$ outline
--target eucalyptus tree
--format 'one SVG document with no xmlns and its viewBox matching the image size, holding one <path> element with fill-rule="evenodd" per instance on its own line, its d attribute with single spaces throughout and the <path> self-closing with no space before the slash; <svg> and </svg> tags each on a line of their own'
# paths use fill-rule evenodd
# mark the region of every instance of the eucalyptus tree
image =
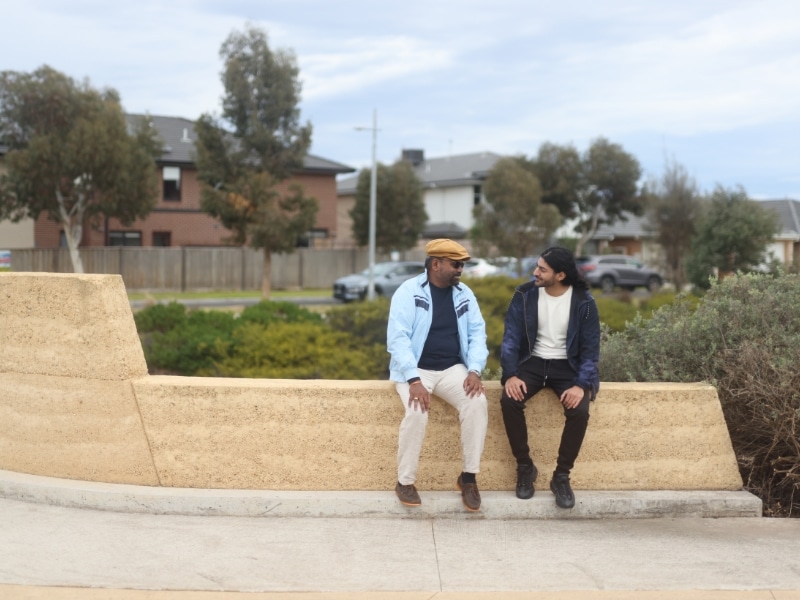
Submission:
<svg viewBox="0 0 800 600">
<path fill-rule="evenodd" d="M 518 265 L 522 266 L 523 258 L 530 255 L 547 242 L 561 223 L 561 217 L 555 205 L 543 203 L 541 186 L 537 177 L 524 167 L 518 158 L 504 158 L 499 160 L 489 172 L 484 187 L 486 203 L 475 206 L 473 210 L 474 222 L 470 237 L 479 244 L 492 245 L 503 255 L 515 257 Z"/>
<path fill-rule="evenodd" d="M 74 272 L 84 273 L 79 248 L 86 226 L 99 226 L 104 217 L 118 218 L 124 226 L 148 215 L 155 206 L 158 198 L 158 178 L 155 160 L 161 155 L 162 145 L 148 118 L 140 119 L 137 125 L 129 129 L 117 92 L 112 89 L 96 90 L 85 80 L 81 83 L 45 65 L 30 73 L 7 71 L 0 73 L 0 140 L 9 147 L 5 159 L 7 171 L 0 180 L 0 217 L 16 221 L 28 217 L 36 219 L 43 214 L 60 225 L 69 250 Z"/>
<path fill-rule="evenodd" d="M 201 208 L 232 231 L 231 241 L 263 249 L 264 267 L 262 278 L 262 294 L 266 299 L 270 294 L 271 256 L 275 252 L 293 252 L 300 238 L 313 227 L 318 209 L 318 200 L 307 195 L 300 184 L 279 185 L 303 167 L 304 160 L 311 143 L 312 128 L 310 123 L 301 124 L 299 107 L 301 88 L 295 54 L 288 49 L 270 50 L 266 33 L 250 25 L 242 32 L 234 31 L 221 46 L 220 55 L 224 63 L 222 78 L 224 89 L 221 118 L 204 113 L 196 123 L 198 177 L 202 183 Z"/>
</svg>

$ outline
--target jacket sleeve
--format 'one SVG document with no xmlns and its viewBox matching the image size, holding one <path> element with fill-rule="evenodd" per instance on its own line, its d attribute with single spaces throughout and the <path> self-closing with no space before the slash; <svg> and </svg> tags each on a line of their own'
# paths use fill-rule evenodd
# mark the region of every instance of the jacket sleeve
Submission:
<svg viewBox="0 0 800 600">
<path fill-rule="evenodd" d="M 600 325 L 599 314 L 596 303 L 592 297 L 590 302 L 586 303 L 585 313 L 580 315 L 581 322 L 579 326 L 580 344 L 579 366 L 576 384 L 585 389 L 592 391 L 592 399 L 596 395 L 599 387 L 598 365 L 600 350 Z"/>
<path fill-rule="evenodd" d="M 401 285 L 392 297 L 390 307 L 387 330 L 387 349 L 391 356 L 392 369 L 400 372 L 405 380 L 418 377 L 417 360 L 413 352 L 412 339 L 415 305 L 410 286 Z"/>
<path fill-rule="evenodd" d="M 501 382 L 503 386 L 508 378 L 518 375 L 519 371 L 518 365 L 521 347 L 525 335 L 524 326 L 522 294 L 515 291 L 508 308 L 504 320 L 504 332 L 501 347 Z"/>
<path fill-rule="evenodd" d="M 485 321 L 481 313 L 477 300 L 474 295 L 471 294 L 468 327 L 468 346 L 467 369 L 477 371 L 480 375 L 485 367 L 489 353 L 487 345 L 487 339 Z"/>
</svg>

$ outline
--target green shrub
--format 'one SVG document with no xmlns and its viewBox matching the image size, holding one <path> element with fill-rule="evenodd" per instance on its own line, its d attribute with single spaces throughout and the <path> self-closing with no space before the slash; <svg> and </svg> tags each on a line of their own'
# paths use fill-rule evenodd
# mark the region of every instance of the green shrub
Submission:
<svg viewBox="0 0 800 600">
<path fill-rule="evenodd" d="M 482 314 L 486 323 L 487 343 L 489 351 L 489 358 L 482 377 L 486 380 L 500 379 L 500 352 L 504 330 L 504 320 L 507 309 L 513 295 L 515 288 L 527 280 L 503 276 L 491 276 L 480 279 L 471 279 L 467 283 L 476 295 Z"/>
<path fill-rule="evenodd" d="M 292 302 L 261 301 L 257 304 L 246 308 L 242 311 L 239 318 L 241 322 L 246 322 L 259 323 L 263 325 L 268 325 L 281 322 L 306 322 L 321 323 L 322 319 L 321 315 L 304 308 Z"/>
<path fill-rule="evenodd" d="M 186 320 L 186 309 L 184 305 L 174 301 L 167 304 L 156 304 L 143 309 L 134 314 L 134 320 L 139 334 L 153 332 L 165 332 L 173 329 Z"/>
<path fill-rule="evenodd" d="M 250 323 L 236 329 L 231 345 L 220 345 L 219 353 L 225 355 L 214 365 L 215 375 L 234 377 L 308 379 L 363 380 L 386 378 L 385 372 L 387 364 L 385 346 L 378 348 L 365 344 L 354 344 L 357 340 L 343 333 L 334 331 L 325 325 L 307 322 L 276 323 L 267 327 L 257 323 Z"/>
<path fill-rule="evenodd" d="M 218 349 L 220 341 L 229 342 L 236 325 L 234 316 L 230 312 L 195 310 L 185 314 L 184 319 L 176 323 L 174 327 L 165 331 L 156 331 L 143 340 L 144 353 L 150 372 L 157 372 L 193 376 L 201 371 L 211 370 L 215 360 L 219 359 Z"/>
<path fill-rule="evenodd" d="M 657 310 L 649 321 L 639 318 L 618 333 L 605 333 L 601 350 L 600 371 L 602 379 L 609 381 L 705 381 L 716 385 L 746 488 L 763 499 L 766 515 L 800 516 L 800 353 L 800 279 L 797 275 L 776 276 L 747 274 L 731 276 L 720 282 L 713 282 L 710 291 L 699 301 L 686 298 Z"/>
<path fill-rule="evenodd" d="M 390 303 L 388 299 L 382 298 L 377 298 L 372 302 L 362 302 L 350 303 L 333 308 L 325 313 L 326 321 L 334 331 L 346 333 L 358 340 L 363 344 L 371 346 L 376 345 L 382 346 L 386 361 L 388 374 L 388 366 L 389 356 L 386 352 L 386 336 Z"/>
</svg>

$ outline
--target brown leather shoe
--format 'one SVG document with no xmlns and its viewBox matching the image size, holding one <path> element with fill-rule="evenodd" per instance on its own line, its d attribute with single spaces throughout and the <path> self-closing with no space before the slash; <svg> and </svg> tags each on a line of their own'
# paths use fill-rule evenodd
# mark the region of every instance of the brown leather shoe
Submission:
<svg viewBox="0 0 800 600">
<path fill-rule="evenodd" d="M 457 485 L 462 494 L 462 500 L 466 508 L 470 511 L 474 512 L 479 510 L 481 505 L 481 499 L 477 484 L 473 483 L 464 483 L 460 474 L 457 480 Z"/>
<path fill-rule="evenodd" d="M 403 485 L 398 482 L 395 491 L 400 501 L 403 505 L 415 507 L 421 505 L 421 499 L 414 485 L 413 484 L 407 485 Z"/>
</svg>

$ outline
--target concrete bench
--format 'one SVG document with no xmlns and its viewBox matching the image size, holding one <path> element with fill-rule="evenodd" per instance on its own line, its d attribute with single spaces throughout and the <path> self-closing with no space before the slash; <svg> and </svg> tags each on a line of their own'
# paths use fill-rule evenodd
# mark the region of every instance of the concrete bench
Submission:
<svg viewBox="0 0 800 600">
<path fill-rule="evenodd" d="M 149 376 L 122 279 L 116 275 L 73 275 L 34 273 L 0 273 L 0 470 L 85 481 L 173 487 L 255 490 L 392 490 L 395 482 L 397 430 L 404 411 L 391 383 L 386 381 L 269 380 Z M 574 488 L 586 490 L 741 490 L 742 482 L 716 390 L 705 384 L 603 382 L 592 412 L 586 440 L 572 476 Z M 451 490 L 461 467 L 457 414 L 438 398 L 433 403 L 418 481 L 420 490 Z M 487 382 L 489 425 L 479 482 L 482 490 L 512 490 L 515 472 L 499 409 L 500 382 Z M 545 482 L 553 468 L 564 418 L 555 396 L 547 390 L 529 402 L 528 419 L 533 454 Z"/>
</svg>

